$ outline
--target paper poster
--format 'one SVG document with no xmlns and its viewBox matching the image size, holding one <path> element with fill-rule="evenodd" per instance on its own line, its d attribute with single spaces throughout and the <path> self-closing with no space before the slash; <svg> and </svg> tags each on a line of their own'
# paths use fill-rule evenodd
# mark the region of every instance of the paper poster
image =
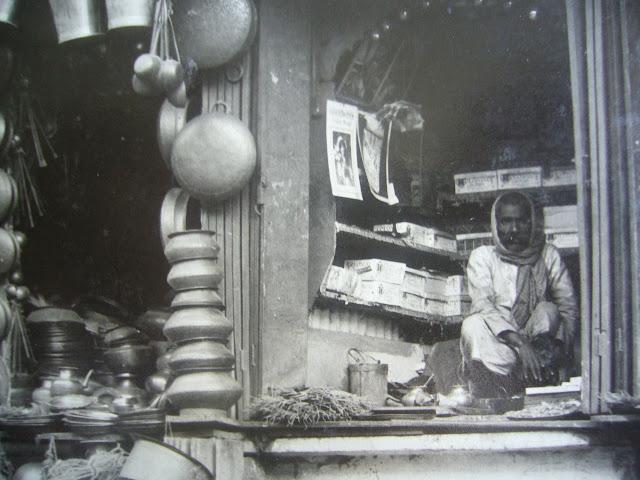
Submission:
<svg viewBox="0 0 640 480">
<path fill-rule="evenodd" d="M 398 204 L 398 202 L 393 185 L 389 180 L 389 169 L 388 165 L 389 155 L 389 147 L 391 128 L 391 121 L 385 126 L 377 120 L 375 115 L 363 113 L 361 113 L 362 119 L 359 139 L 362 161 L 372 195 L 377 199 L 390 205 Z"/>
<path fill-rule="evenodd" d="M 362 196 L 357 165 L 357 146 L 358 112 L 357 107 L 328 100 L 326 111 L 326 135 L 328 164 L 333 196 L 362 200 Z"/>
</svg>

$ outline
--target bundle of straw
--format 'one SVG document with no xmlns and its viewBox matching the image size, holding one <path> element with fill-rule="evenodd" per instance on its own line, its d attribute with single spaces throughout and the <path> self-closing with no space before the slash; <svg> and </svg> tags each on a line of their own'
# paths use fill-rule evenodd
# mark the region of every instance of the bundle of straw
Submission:
<svg viewBox="0 0 640 480">
<path fill-rule="evenodd" d="M 360 397 L 346 392 L 324 388 L 310 388 L 301 390 L 289 389 L 274 391 L 271 395 L 260 397 L 253 402 L 249 410 L 250 418 L 266 421 L 271 424 L 302 425 L 308 426 L 325 421 L 351 420 L 354 416 L 366 413 L 371 409 Z"/>
<path fill-rule="evenodd" d="M 55 446 L 55 440 L 51 440 L 43 465 L 44 472 L 46 480 L 118 480 L 120 477 L 120 473 L 129 454 L 119 446 L 109 451 L 99 451 L 92 455 L 88 459 L 74 458 L 63 460 L 58 458 Z"/>
</svg>

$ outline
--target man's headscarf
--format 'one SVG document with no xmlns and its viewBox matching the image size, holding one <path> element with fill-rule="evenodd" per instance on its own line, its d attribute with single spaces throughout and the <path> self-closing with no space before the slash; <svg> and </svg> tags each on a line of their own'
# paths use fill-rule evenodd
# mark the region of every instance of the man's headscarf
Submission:
<svg viewBox="0 0 640 480">
<path fill-rule="evenodd" d="M 524 326 L 539 302 L 545 300 L 547 281 L 546 267 L 541 255 L 545 246 L 544 223 L 542 212 L 527 195 L 517 192 L 509 192 L 499 196 L 493 204 L 491 215 L 491 227 L 497 253 L 503 261 L 514 264 L 518 266 L 516 293 L 516 299 L 511 311 L 512 318 L 520 328 Z M 529 242 L 525 249 L 520 252 L 513 252 L 508 250 L 501 241 L 498 231 L 498 215 L 503 204 L 520 204 L 528 206 L 527 213 L 531 220 L 531 228 Z M 520 202 L 514 201 L 514 197 L 521 197 Z"/>
</svg>

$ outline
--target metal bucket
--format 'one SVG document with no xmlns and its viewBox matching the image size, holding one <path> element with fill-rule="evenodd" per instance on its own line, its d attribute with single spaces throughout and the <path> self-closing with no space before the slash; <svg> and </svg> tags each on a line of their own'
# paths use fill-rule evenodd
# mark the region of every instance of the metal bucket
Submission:
<svg viewBox="0 0 640 480">
<path fill-rule="evenodd" d="M 17 27 L 16 17 L 18 0 L 0 0 L 0 24 L 8 24 L 14 27 Z"/>
<path fill-rule="evenodd" d="M 109 30 L 130 27 L 151 27 L 153 19 L 154 0 L 106 0 L 107 26 Z"/>
<path fill-rule="evenodd" d="M 384 406 L 387 395 L 387 387 L 388 365 L 372 359 L 376 363 L 366 362 L 362 353 L 355 349 L 349 350 L 349 357 L 357 362 L 348 364 L 348 369 L 349 391 L 363 398 L 373 406 Z M 354 352 L 358 352 L 359 358 L 355 357 Z"/>
<path fill-rule="evenodd" d="M 49 0 L 53 15 L 59 43 L 63 43 L 78 39 L 100 35 L 104 33 L 102 27 L 102 17 L 100 0 Z"/>
</svg>

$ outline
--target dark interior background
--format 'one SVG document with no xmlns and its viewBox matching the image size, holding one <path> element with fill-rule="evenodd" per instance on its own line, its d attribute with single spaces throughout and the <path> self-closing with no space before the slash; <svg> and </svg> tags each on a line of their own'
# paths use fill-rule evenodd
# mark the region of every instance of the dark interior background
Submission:
<svg viewBox="0 0 640 480">
<path fill-rule="evenodd" d="M 44 206 L 44 216 L 36 218 L 33 229 L 22 219 L 17 219 L 16 228 L 25 231 L 28 240 L 21 259 L 25 282 L 32 290 L 55 302 L 68 304 L 81 295 L 98 295 L 115 299 L 133 312 L 139 312 L 151 305 L 163 305 L 168 288 L 165 279 L 168 268 L 163 255 L 159 233 L 159 213 L 163 196 L 171 185 L 171 176 L 159 154 L 156 138 L 156 119 L 161 99 L 139 97 L 130 88 L 133 60 L 147 49 L 148 31 L 122 30 L 88 41 L 78 41 L 58 46 L 48 2 L 23 2 L 20 18 L 21 32 L 9 39 L 17 54 L 19 68 L 13 72 L 14 92 L 21 90 L 18 73 L 23 72 L 49 130 L 56 133 L 51 137 L 59 158 L 50 158 L 46 168 L 36 168 L 36 180 Z M 7 97 L 1 100 L 5 104 L 11 100 Z"/>
</svg>

